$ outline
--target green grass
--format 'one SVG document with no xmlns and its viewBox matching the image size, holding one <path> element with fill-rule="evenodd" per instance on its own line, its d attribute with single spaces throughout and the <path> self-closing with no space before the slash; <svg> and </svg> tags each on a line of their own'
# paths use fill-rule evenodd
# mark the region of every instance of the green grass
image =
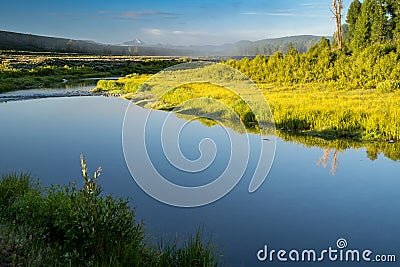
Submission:
<svg viewBox="0 0 400 267">
<path fill-rule="evenodd" d="M 292 86 L 277 88 L 273 85 L 260 84 L 266 98 L 271 107 L 278 130 L 281 128 L 288 130 L 319 134 L 329 139 L 346 138 L 369 141 L 377 141 L 400 140 L 400 91 L 388 92 L 381 92 L 372 89 L 368 90 L 363 89 L 355 90 L 328 90 L 311 85 L 305 86 Z"/>
<path fill-rule="evenodd" d="M 351 139 L 359 141 L 379 141 L 400 140 L 400 91 L 384 91 L 373 89 L 343 90 L 333 90 L 314 83 L 295 86 L 285 86 L 274 84 L 260 83 L 256 86 L 260 88 L 271 108 L 277 129 L 311 135 L 319 135 L 327 139 Z M 256 121 L 254 114 L 248 105 L 236 94 L 217 85 L 205 83 L 192 83 L 178 86 L 161 97 L 151 108 L 170 111 L 193 99 L 198 99 L 202 98 L 218 100 L 237 113 L 248 130 L 252 130 Z M 129 99 L 140 96 L 139 94 L 134 94 L 150 76 L 133 75 L 126 78 L 122 78 L 117 81 L 99 81 L 97 87 L 99 91 L 111 92 Z M 188 111 L 192 110 L 194 115 L 210 113 L 215 114 L 220 113 L 220 118 L 233 129 L 239 129 L 232 116 L 228 116 L 226 110 L 210 101 L 203 100 L 202 103 L 191 109 L 187 106 L 184 113 L 180 108 L 174 110 L 184 117 L 190 115 Z"/>
<path fill-rule="evenodd" d="M 129 199 L 116 198 L 110 195 L 104 196 L 97 182 L 101 172 L 100 167 L 91 178 L 88 173 L 85 161 L 82 157 L 81 161 L 84 184 L 83 188 L 77 188 L 76 184 L 71 184 L 67 186 L 56 185 L 49 187 L 42 187 L 27 174 L 12 174 L 3 176 L 0 181 L 0 266 L 7 266 L 218 266 L 218 258 L 210 242 L 204 239 L 200 228 L 195 236 L 190 238 L 183 244 L 176 241 L 169 242 L 155 246 L 148 243 L 149 237 L 145 235 L 142 223 L 135 220 L 135 209 L 129 205 Z"/>
<path fill-rule="evenodd" d="M 127 75 L 131 73 L 148 74 L 153 74 L 165 68 L 176 64 L 183 61 L 173 58 L 161 58 L 122 56 L 94 56 L 70 54 L 34 53 L 28 54 L 9 51 L 0 51 L 0 93 L 15 90 L 46 87 L 49 88 L 63 86 L 63 79 L 67 79 L 71 82 L 84 78 L 119 76 Z"/>
</svg>

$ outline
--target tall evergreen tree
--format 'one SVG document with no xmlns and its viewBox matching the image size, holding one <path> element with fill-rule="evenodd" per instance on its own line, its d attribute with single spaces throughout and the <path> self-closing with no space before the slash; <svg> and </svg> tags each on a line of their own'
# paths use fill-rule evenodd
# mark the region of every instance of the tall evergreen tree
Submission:
<svg viewBox="0 0 400 267">
<path fill-rule="evenodd" d="M 362 2 L 361 12 L 356 22 L 354 31 L 352 35 L 353 37 L 352 42 L 353 48 L 358 49 L 364 48 L 373 43 L 382 42 L 387 38 L 387 24 L 386 13 L 383 7 L 383 0 L 364 0 L 363 4 Z"/>
<path fill-rule="evenodd" d="M 358 0 L 354 0 L 350 5 L 348 10 L 346 18 L 346 22 L 348 25 L 348 34 L 349 38 L 352 38 L 355 30 L 355 26 L 361 12 L 362 3 Z"/>
<path fill-rule="evenodd" d="M 387 14 L 389 18 L 388 21 L 388 27 L 391 34 L 391 38 L 395 39 L 396 40 L 400 39 L 400 1 L 398 0 L 386 0 L 384 4 L 385 4 Z"/>
<path fill-rule="evenodd" d="M 375 6 L 372 11 L 372 15 L 371 36 L 371 40 L 369 40 L 373 43 L 381 43 L 387 40 L 388 35 L 386 11 L 382 0 L 378 0 L 380 1 L 375 1 Z"/>
<path fill-rule="evenodd" d="M 372 24 L 370 20 L 371 16 L 371 7 L 374 3 L 374 0 L 364 0 L 361 10 L 360 15 L 358 16 L 352 36 L 352 44 L 353 48 L 358 50 L 367 46 L 370 39 L 371 25 Z"/>
</svg>

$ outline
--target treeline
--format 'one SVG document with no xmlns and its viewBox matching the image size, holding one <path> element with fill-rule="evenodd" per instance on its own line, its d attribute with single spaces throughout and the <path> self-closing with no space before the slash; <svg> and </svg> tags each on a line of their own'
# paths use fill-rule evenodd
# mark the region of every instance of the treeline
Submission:
<svg viewBox="0 0 400 267">
<path fill-rule="evenodd" d="M 337 49 L 337 45 L 326 38 L 322 38 L 319 42 L 304 53 L 293 46 L 289 48 L 287 53 L 278 52 L 270 57 L 258 56 L 252 60 L 246 58 L 238 61 L 230 60 L 225 63 L 247 74 L 254 82 L 271 83 L 277 83 L 285 85 L 316 83 L 326 88 L 345 89 L 357 89 L 361 88 L 370 89 L 378 89 L 382 91 L 393 91 L 400 88 L 400 0 L 366 0 L 362 3 L 358 0 L 354 0 L 351 4 L 347 13 L 346 22 L 343 26 L 343 49 Z"/>
<path fill-rule="evenodd" d="M 400 66 L 399 62 L 400 42 L 380 43 L 373 44 L 363 49 L 350 52 L 337 50 L 327 38 L 322 38 L 319 43 L 309 49 L 307 53 L 300 54 L 293 46 L 286 55 L 278 51 L 272 57 L 258 56 L 251 60 L 247 58 L 240 60 L 230 60 L 225 63 L 241 71 L 250 77 L 254 81 L 258 83 L 277 83 L 285 85 L 317 83 L 325 88 L 343 89 L 376 88 L 383 91 L 392 91 L 400 88 Z"/>
<path fill-rule="evenodd" d="M 301 53 L 308 52 L 309 48 L 318 43 L 320 37 L 316 36 L 306 35 L 301 36 L 296 36 L 271 39 L 260 40 L 255 42 L 246 41 L 242 41 L 237 43 L 229 50 L 228 54 L 235 56 L 244 56 L 267 55 L 271 55 L 277 52 L 286 53 L 293 47 L 297 49 Z"/>
<path fill-rule="evenodd" d="M 398 41 L 400 36 L 400 1 L 396 0 L 364 0 L 362 4 L 359 0 L 354 0 L 349 7 L 346 19 L 346 23 L 343 28 L 345 33 L 344 39 L 349 49 L 356 50 L 361 50 L 373 44 L 389 43 Z"/>
</svg>

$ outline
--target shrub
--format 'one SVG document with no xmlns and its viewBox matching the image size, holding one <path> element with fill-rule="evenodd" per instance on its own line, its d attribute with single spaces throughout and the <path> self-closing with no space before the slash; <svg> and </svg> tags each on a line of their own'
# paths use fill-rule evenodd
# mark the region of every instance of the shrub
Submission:
<svg viewBox="0 0 400 267">
<path fill-rule="evenodd" d="M 10 211 L 11 206 L 20 198 L 29 193 L 32 194 L 40 194 L 38 183 L 33 181 L 32 180 L 29 174 L 20 173 L 22 174 L 13 173 L 8 175 L 3 176 L 0 182 L 0 210 L 2 211 L 0 214 L 0 218 L 8 218 L 12 215 Z"/>
<path fill-rule="evenodd" d="M 385 81 L 378 83 L 376 88 L 379 92 L 384 93 L 388 93 L 393 92 L 396 90 L 400 89 L 400 82 L 398 81 L 387 80 Z"/>
<path fill-rule="evenodd" d="M 85 159 L 81 157 L 82 176 L 84 180 L 84 186 L 78 189 L 75 183 L 65 186 L 56 185 L 46 188 L 41 188 L 38 183 L 33 181 L 28 174 L 12 174 L 3 176 L 0 182 L 0 250 L 4 255 L 0 255 L 0 265 L 9 263 L 27 266 L 63 266 L 67 265 L 82 266 L 165 266 L 161 260 L 166 258 L 174 259 L 174 266 L 215 266 L 216 262 L 209 244 L 202 245 L 200 233 L 194 238 L 189 239 L 188 243 L 178 248 L 175 242 L 160 249 L 154 249 L 144 242 L 145 238 L 142 224 L 135 221 L 135 209 L 129 205 L 129 199 L 115 198 L 111 196 L 103 196 L 97 181 L 101 173 L 101 168 L 94 172 L 93 177 L 89 177 Z"/>
</svg>

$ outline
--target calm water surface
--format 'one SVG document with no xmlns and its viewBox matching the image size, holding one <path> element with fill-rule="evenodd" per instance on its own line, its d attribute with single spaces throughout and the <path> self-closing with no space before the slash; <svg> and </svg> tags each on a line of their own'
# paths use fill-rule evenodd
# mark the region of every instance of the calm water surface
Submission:
<svg viewBox="0 0 400 267">
<path fill-rule="evenodd" d="M 250 162 L 243 178 L 230 193 L 218 201 L 206 206 L 191 209 L 172 207 L 158 202 L 143 192 L 133 180 L 126 166 L 121 143 L 122 125 L 128 102 L 119 98 L 91 97 L 51 98 L 0 103 L 0 174 L 12 172 L 29 171 L 45 185 L 56 183 L 65 184 L 74 180 L 81 182 L 79 159 L 80 153 L 86 156 L 89 168 L 92 172 L 100 165 L 104 169 L 100 181 L 106 193 L 132 198 L 132 204 L 136 206 L 138 218 L 144 220 L 147 232 L 154 237 L 185 239 L 188 234 L 194 233 L 199 224 L 204 224 L 206 233 L 212 234 L 214 243 L 223 255 L 223 261 L 229 266 L 395 266 L 399 263 L 345 263 L 341 262 L 299 263 L 259 262 L 255 253 L 266 245 L 272 249 L 298 250 L 309 249 L 321 250 L 336 247 L 336 241 L 340 238 L 345 238 L 350 249 L 369 249 L 378 254 L 395 254 L 400 261 L 400 163 L 380 156 L 374 161 L 369 160 L 364 149 L 350 149 L 338 154 L 338 169 L 333 177 L 329 166 L 325 168 L 316 164 L 325 152 L 322 148 L 307 148 L 303 145 L 277 140 L 276 157 L 268 177 L 259 190 L 252 194 L 248 194 L 248 188 L 256 163 L 256 157 L 251 153 Z M 153 130 L 150 139 L 149 154 L 160 172 L 181 184 L 192 185 L 209 182 L 215 174 L 221 173 L 228 161 L 230 149 L 225 130 L 218 126 L 207 127 L 198 122 L 190 122 L 182 133 L 180 144 L 183 153 L 190 159 L 199 158 L 198 141 L 206 137 L 213 139 L 218 148 L 215 164 L 201 173 L 189 178 L 171 167 L 161 153 L 158 129 L 162 127 L 160 123 L 167 113 L 157 112 L 150 124 Z M 143 110 L 137 106 L 137 116 L 142 116 Z M 175 117 L 175 121 L 184 121 Z"/>
</svg>

